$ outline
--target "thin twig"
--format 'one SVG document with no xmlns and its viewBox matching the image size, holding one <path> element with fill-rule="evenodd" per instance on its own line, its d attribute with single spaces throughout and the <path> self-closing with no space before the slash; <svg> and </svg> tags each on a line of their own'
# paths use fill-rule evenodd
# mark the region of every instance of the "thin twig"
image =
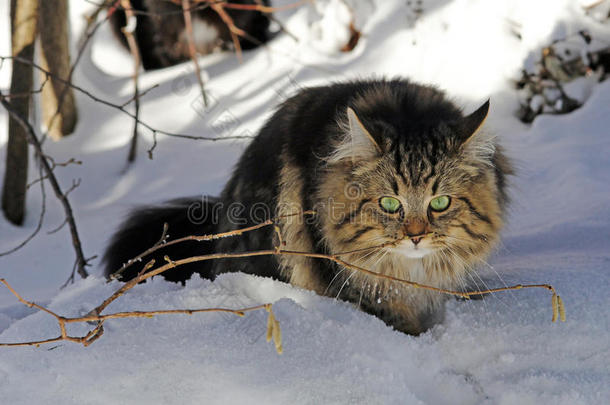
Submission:
<svg viewBox="0 0 610 405">
<path fill-rule="evenodd" d="M 290 37 L 296 42 L 298 43 L 299 41 L 298 37 L 288 30 L 282 22 L 270 12 L 266 13 L 267 18 L 272 21 L 276 23 L 280 30 L 281 31 L 285 33 Z M 260 6 L 265 7 L 261 0 L 255 0 L 256 4 Z M 264 11 L 260 10 L 258 10 L 262 12 Z M 277 11 L 281 11 L 279 10 L 274 10 Z"/>
<path fill-rule="evenodd" d="M 229 30 L 235 49 L 236 55 L 240 63 L 242 62 L 242 55 L 241 46 L 239 41 L 239 37 L 244 38 L 258 45 L 262 45 L 260 41 L 253 37 L 245 31 L 236 26 L 232 18 L 225 10 L 226 9 L 251 10 L 269 14 L 275 12 L 298 7 L 306 3 L 312 2 L 309 0 L 302 0 L 294 3 L 278 7 L 270 7 L 259 4 L 236 4 L 228 2 L 226 3 L 211 3 L 210 6 L 219 16 L 223 21 Z M 205 1 L 207 0 L 193 0 L 199 2 Z"/>
<path fill-rule="evenodd" d="M 47 235 L 51 235 L 58 232 L 67 224 L 67 220 L 65 218 L 60 225 L 53 229 L 47 232 Z"/>
<path fill-rule="evenodd" d="M 241 317 L 246 316 L 244 313 L 264 309 L 269 311 L 271 304 L 264 304 L 250 307 L 234 309 L 228 308 L 207 308 L 142 311 L 116 312 L 118 313 L 93 315 L 90 313 L 81 317 L 73 317 L 73 318 L 61 316 L 45 307 L 24 299 L 5 279 L 0 279 L 0 281 L 20 302 L 29 307 L 33 307 L 52 316 L 57 320 L 60 331 L 60 336 L 48 339 L 34 341 L 11 343 L 0 343 L 0 347 L 37 346 L 44 344 L 62 341 L 69 341 L 82 344 L 88 346 L 100 337 L 103 333 L 103 322 L 109 319 L 140 318 L 149 318 L 160 315 L 183 314 L 190 315 L 198 313 L 217 312 L 231 313 Z M 86 322 L 97 322 L 96 327 L 83 336 L 71 336 L 67 334 L 66 324 L 71 323 L 83 323 Z"/>
<path fill-rule="evenodd" d="M 209 3 L 212 5 L 219 5 L 224 8 L 231 9 L 243 10 L 256 11 L 267 14 L 291 9 L 299 7 L 307 3 L 311 3 L 313 0 L 302 0 L 292 3 L 281 6 L 267 6 L 260 4 L 246 4 L 232 3 L 229 1 L 215 1 L 215 2 L 208 0 L 191 0 L 191 2 L 196 4 L 201 3 Z M 169 0 L 177 5 L 181 0 Z"/>
<path fill-rule="evenodd" d="M 467 299 L 471 296 L 527 288 L 544 288 L 556 294 L 555 288 L 547 284 L 525 285 L 520 285 L 471 292 L 457 291 L 435 287 L 375 272 L 345 261 L 341 257 L 368 250 L 393 245 L 397 241 L 393 241 L 383 245 L 346 252 L 327 254 L 288 250 L 275 247 L 274 249 L 231 253 L 214 253 L 171 261 L 167 258 L 168 263 L 129 281 L 95 309 L 99 313 L 118 297 L 138 283 L 175 267 L 185 264 L 196 262 L 218 259 L 239 258 L 261 256 L 278 256 L 282 255 L 326 259 L 346 268 L 372 276 L 404 284 L 412 287 L 460 297 Z M 119 271 L 112 273 L 114 277 L 128 266 L 150 253 L 163 247 L 187 241 L 207 241 L 220 238 L 236 236 L 264 227 L 277 224 L 277 218 L 268 220 L 252 226 L 227 232 L 210 235 L 197 236 L 193 235 L 177 239 L 151 248 L 126 264 Z M 313 211 L 306 211 L 302 215 L 311 215 Z M 292 216 L 301 214 L 289 214 L 286 216 Z"/>
<path fill-rule="evenodd" d="M 25 132 L 29 142 L 34 148 L 39 158 L 51 186 L 54 191 L 56 196 L 63 206 L 70 230 L 72 238 L 72 244 L 74 248 L 76 256 L 77 270 L 79 274 L 82 278 L 86 278 L 88 274 L 85 268 L 88 264 L 83 253 L 81 243 L 70 203 L 65 193 L 63 193 L 51 166 L 46 156 L 43 151 L 40 143 L 31 124 L 13 109 L 11 105 L 4 98 L 0 90 L 0 102 L 4 107 L 12 118 L 21 125 Z"/>
<path fill-rule="evenodd" d="M 182 14 L 182 10 L 152 11 L 147 11 L 135 9 L 132 8 L 131 11 L 136 15 L 140 15 L 156 17 L 162 17 L 179 14 Z M 103 9 L 107 8 L 111 14 L 117 10 L 127 11 L 119 4 L 115 6 L 111 4 L 109 7 L 107 3 L 101 2 L 103 3 L 96 2 L 92 0 L 84 0 L 84 2 L 100 7 Z M 209 3 L 212 3 L 212 0 L 204 0 L 202 1 L 196 1 L 197 4 L 191 7 L 188 11 L 196 11 L 203 10 L 209 7 Z M 181 0 L 164 0 L 179 5 Z M 215 0 L 214 2 L 219 3 L 225 2 L 227 0 Z M 112 1 L 116 1 L 116 3 L 120 3 L 120 0 L 109 0 Z"/>
<path fill-rule="evenodd" d="M 27 92 L 21 93 L 9 93 L 4 96 L 7 99 L 26 98 L 31 96 L 32 95 L 42 93 L 43 89 L 50 79 L 50 77 L 46 76 L 42 83 L 40 85 L 37 90 L 31 90 Z M 0 68 L 1 70 L 1 65 Z"/>
<path fill-rule="evenodd" d="M 60 286 L 60 290 L 61 289 L 65 288 L 68 284 L 74 283 L 77 267 L 78 262 L 79 261 L 75 260 L 71 273 L 67 280 Z M 97 255 L 94 255 L 84 260 L 88 263 L 98 257 Z"/>
<path fill-rule="evenodd" d="M 125 107 L 133 102 L 135 102 L 136 98 L 142 99 L 143 97 L 151 91 L 159 87 L 159 84 L 154 84 L 153 86 L 149 87 L 149 88 L 139 92 L 137 96 L 133 96 L 129 99 L 120 105 L 121 107 Z"/>
<path fill-rule="evenodd" d="M 246 32 L 242 30 L 235 25 L 233 20 L 230 16 L 224 9 L 222 4 L 218 4 L 214 3 L 216 4 L 211 4 L 211 8 L 216 12 L 226 25 L 229 30 L 238 60 L 241 64 L 242 60 L 242 54 L 241 47 L 238 36 L 246 37 L 250 36 Z"/>
<path fill-rule="evenodd" d="M 246 139 L 253 139 L 252 135 L 239 135 L 220 137 L 209 137 L 178 133 L 162 130 L 155 128 L 145 122 L 126 109 L 126 105 L 116 104 L 98 97 L 89 91 L 72 83 L 58 77 L 51 72 L 43 68 L 39 65 L 26 59 L 20 57 L 6 56 L 0 56 L 0 62 L 4 60 L 12 60 L 28 64 L 47 75 L 56 78 L 56 80 L 69 86 L 96 102 L 118 110 L 129 117 L 136 121 L 142 126 L 151 132 L 153 136 L 153 145 L 149 150 L 149 156 L 156 145 L 156 138 L 157 134 L 184 139 L 208 141 L 214 142 L 219 141 Z"/>
<path fill-rule="evenodd" d="M 120 4 L 125 9 L 126 25 L 121 30 L 127 41 L 134 63 L 134 69 L 132 77 L 134 89 L 134 95 L 132 99 L 134 102 L 134 113 L 135 117 L 133 130 L 128 157 L 128 163 L 132 163 L 136 159 L 140 106 L 139 77 L 139 73 L 141 66 L 141 57 L 137 41 L 134 34 L 136 28 L 137 20 L 133 13 L 130 0 L 120 0 Z"/>
<path fill-rule="evenodd" d="M 26 185 L 26 190 L 39 182 L 41 185 L 41 210 L 35 230 L 24 240 L 18 245 L 6 251 L 0 253 L 0 257 L 13 253 L 22 248 L 34 238 L 38 234 L 42 227 L 46 210 L 46 192 L 44 186 L 44 180 L 48 179 L 48 176 L 43 174 L 43 170 L 42 165 L 39 165 L 39 177 Z M 45 155 L 45 158 L 50 161 L 51 169 L 53 170 L 57 167 L 65 167 L 71 164 L 82 164 L 82 162 L 72 158 L 64 162 L 56 162 L 50 155 Z M 67 221 L 65 219 L 60 227 L 47 233 L 50 234 L 59 231 Z M 37 159 L 38 155 L 36 155 Z"/>
<path fill-rule="evenodd" d="M 0 257 L 8 255 L 13 253 L 24 247 L 26 245 L 39 233 L 41 229 L 43 224 L 46 211 L 46 193 L 43 180 L 40 181 L 41 195 L 41 209 L 38 221 L 36 227 L 32 233 L 20 243 L 16 246 L 4 252 L 0 252 Z M 41 164 L 39 167 L 39 179 L 42 179 L 46 176 L 43 176 L 42 171 L 43 169 Z M 26 189 L 30 186 L 28 185 Z"/>
<path fill-rule="evenodd" d="M 181 5 L 183 12 L 187 40 L 190 57 L 195 67 L 195 73 L 200 90 L 204 105 L 207 109 L 209 103 L 202 78 L 201 77 L 201 69 L 198 61 L 193 30 L 191 12 L 189 11 L 191 7 L 190 0 L 182 0 Z"/>
<path fill-rule="evenodd" d="M 422 284 L 375 272 L 345 261 L 339 257 L 366 250 L 362 249 L 331 255 L 282 249 L 282 238 L 274 249 L 231 253 L 215 253 L 172 261 L 168 256 L 164 257 L 166 264 L 150 271 L 155 263 L 153 259 L 139 272 L 137 276 L 124 284 L 109 297 L 83 317 L 68 318 L 61 316 L 46 308 L 22 298 L 4 279 L 0 280 L 24 305 L 36 308 L 53 316 L 57 319 L 61 333 L 59 337 L 44 340 L 14 343 L 1 343 L 0 346 L 34 346 L 64 340 L 75 342 L 87 346 L 99 338 L 103 333 L 103 323 L 109 319 L 144 317 L 169 314 L 191 314 L 205 312 L 227 312 L 242 316 L 246 312 L 265 308 L 269 313 L 267 334 L 268 342 L 272 336 L 278 353 L 282 353 L 281 335 L 279 324 L 271 311 L 271 304 L 264 304 L 252 307 L 239 309 L 218 308 L 182 309 L 119 312 L 111 314 L 101 314 L 109 305 L 137 285 L 147 279 L 184 264 L 216 259 L 237 258 L 260 256 L 277 256 L 282 255 L 308 257 L 329 260 L 341 266 L 375 277 L 389 280 L 417 288 L 460 297 L 468 299 L 470 296 L 531 288 L 543 288 L 552 292 L 553 322 L 559 318 L 565 322 L 565 308 L 561 299 L 550 284 L 517 285 L 471 292 L 455 291 Z M 316 214 L 310 210 L 300 214 L 289 214 L 248 227 L 218 234 L 180 238 L 169 243 L 177 243 L 189 240 L 209 240 L 240 235 L 267 226 L 276 226 L 279 218 L 301 215 Z M 68 336 L 65 324 L 78 322 L 97 322 L 97 326 L 82 337 Z M 129 261 L 131 263 L 160 246 L 166 246 L 167 224 L 164 224 L 163 233 L 158 243 L 146 252 Z"/>
<path fill-rule="evenodd" d="M 71 164 L 76 164 L 78 165 L 82 164 L 82 161 L 76 160 L 74 158 L 70 158 L 68 161 L 64 162 L 56 163 L 55 160 L 49 155 L 44 156 L 50 161 L 52 170 L 55 170 L 56 167 L 65 167 Z M 46 180 L 49 177 L 45 175 L 42 175 L 37 178 L 31 182 L 26 185 L 26 189 L 28 189 L 39 182 Z"/>
<path fill-rule="evenodd" d="M 276 223 L 278 219 L 302 215 L 312 215 L 316 213 L 313 211 L 305 211 L 301 213 L 287 214 L 279 216 L 274 219 L 270 219 L 255 225 L 230 231 L 208 235 L 192 235 L 180 238 L 170 241 L 166 241 L 166 237 L 168 229 L 168 224 L 164 223 L 161 239 L 150 248 L 135 257 L 131 259 L 120 268 L 109 276 L 110 279 L 118 279 L 121 274 L 129 267 L 133 264 L 140 261 L 146 256 L 160 249 L 173 245 L 187 241 L 208 241 L 241 235 Z"/>
</svg>

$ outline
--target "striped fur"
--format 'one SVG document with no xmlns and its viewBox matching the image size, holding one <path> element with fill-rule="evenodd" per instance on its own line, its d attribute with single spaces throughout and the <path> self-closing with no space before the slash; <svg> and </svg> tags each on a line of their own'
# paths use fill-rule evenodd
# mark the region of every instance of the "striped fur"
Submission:
<svg viewBox="0 0 610 405">
<path fill-rule="evenodd" d="M 332 254 L 385 245 L 381 248 L 344 255 L 343 259 L 380 273 L 438 287 L 464 289 L 470 273 L 483 261 L 497 243 L 507 203 L 506 176 L 511 173 L 510 165 L 494 137 L 482 126 L 489 103 L 466 116 L 437 89 L 403 80 L 370 80 L 307 89 L 285 102 L 270 119 L 244 153 L 217 202 L 223 205 L 216 224 L 204 223 L 202 230 L 221 232 L 259 223 L 264 218 L 251 216 L 255 207 L 268 207 L 267 217 L 314 210 L 317 215 L 286 217 L 280 222 L 280 232 L 288 250 Z M 291 256 L 275 257 L 262 256 L 236 260 L 220 260 L 197 271 L 203 276 L 212 278 L 225 271 L 239 271 L 272 277 L 321 294 L 349 301 L 401 331 L 418 334 L 441 320 L 444 296 L 356 272 L 325 260 Z M 224 238 L 205 246 L 205 251 L 228 252 L 272 249 L 274 239 L 273 230 L 267 228 L 236 238 Z M 124 235 L 133 235 L 139 225 L 132 221 L 117 234 L 106 256 L 110 268 L 129 258 L 128 254 L 137 250 Z M 402 206 L 396 213 L 388 213 L 380 206 L 380 197 L 397 198 Z M 431 210 L 429 203 L 435 196 L 450 196 L 450 206 L 442 212 Z M 169 231 L 175 238 L 192 231 L 180 221 Z M 243 209 L 237 214 L 227 207 L 236 202 Z M 172 218 L 166 209 L 162 218 Z"/>
</svg>

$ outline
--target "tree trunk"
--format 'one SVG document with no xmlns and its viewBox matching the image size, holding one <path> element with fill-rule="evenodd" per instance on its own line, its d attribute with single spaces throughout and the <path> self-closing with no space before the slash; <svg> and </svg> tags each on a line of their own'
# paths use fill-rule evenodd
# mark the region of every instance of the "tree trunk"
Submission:
<svg viewBox="0 0 610 405">
<path fill-rule="evenodd" d="M 40 0 L 39 24 L 41 49 L 41 66 L 63 80 L 69 80 L 71 66 L 69 49 L 68 28 L 68 0 Z M 43 123 L 48 133 L 54 140 L 58 140 L 74 131 L 77 120 L 77 114 L 73 89 L 55 78 L 51 77 L 49 83 L 42 88 L 42 109 Z"/>
<path fill-rule="evenodd" d="M 27 137 L 21 125 L 9 116 L 9 124 L 6 165 L 2 194 L 2 208 L 7 219 L 11 222 L 18 225 L 22 224 L 25 214 L 25 202 L 28 166 L 28 146 Z M 11 0 L 11 37 L 12 55 L 32 62 L 33 58 L 38 18 L 38 0 Z M 9 101 L 16 111 L 25 119 L 29 118 L 30 93 L 32 89 L 32 65 L 13 60 L 10 94 L 17 95 Z"/>
</svg>

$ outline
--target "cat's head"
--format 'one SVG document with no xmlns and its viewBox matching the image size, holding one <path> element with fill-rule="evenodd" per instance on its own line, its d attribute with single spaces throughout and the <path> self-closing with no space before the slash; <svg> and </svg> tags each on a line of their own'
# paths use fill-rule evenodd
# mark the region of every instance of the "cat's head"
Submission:
<svg viewBox="0 0 610 405">
<path fill-rule="evenodd" d="M 437 90 L 423 86 L 394 86 L 384 83 L 374 90 L 356 97 L 339 116 L 341 130 L 332 153 L 327 159 L 327 165 L 318 196 L 327 198 L 322 217 L 325 241 L 333 253 L 349 251 L 386 244 L 384 250 L 410 258 L 426 258 L 431 262 L 466 268 L 485 257 L 498 239 L 506 203 L 505 177 L 511 170 L 508 162 L 490 135 L 481 128 L 489 111 L 489 100 L 469 115 L 463 114 Z"/>
</svg>

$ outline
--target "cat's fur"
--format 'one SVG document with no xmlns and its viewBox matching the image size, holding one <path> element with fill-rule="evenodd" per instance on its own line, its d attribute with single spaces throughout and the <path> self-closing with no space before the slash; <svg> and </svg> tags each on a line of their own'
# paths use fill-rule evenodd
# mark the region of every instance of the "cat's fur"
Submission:
<svg viewBox="0 0 610 405">
<path fill-rule="evenodd" d="M 504 176 L 511 173 L 509 163 L 492 137 L 480 128 L 487 114 L 489 102 L 467 117 L 438 90 L 403 80 L 370 80 L 307 89 L 283 103 L 244 152 L 220 197 L 213 200 L 182 199 L 173 201 L 160 208 L 148 208 L 135 212 L 114 238 L 106 254 L 107 275 L 158 241 L 165 221 L 172 239 L 192 234 L 208 234 L 242 228 L 275 216 L 315 209 L 316 215 L 285 217 L 280 222 L 281 234 L 287 250 L 333 254 L 365 248 L 395 241 L 394 246 L 345 255 L 342 259 L 377 272 L 441 288 L 462 289 L 469 272 L 486 257 L 498 239 L 507 200 Z M 182 281 L 195 272 L 210 279 L 223 272 L 238 271 L 272 277 L 325 295 L 350 301 L 401 331 L 418 334 L 440 320 L 445 296 L 346 269 L 327 260 L 293 256 L 261 256 L 201 262 L 167 272 L 165 278 Z M 166 248 L 153 255 L 159 263 L 167 253 L 172 260 L 214 252 L 240 252 L 274 248 L 274 228 L 267 227 L 241 236 Z M 378 201 L 383 195 L 400 199 L 403 208 L 396 214 L 386 214 Z M 435 213 L 428 206 L 431 197 L 449 194 L 451 202 L 447 211 Z M 143 265 L 129 267 L 124 277 L 133 278 Z"/>
<path fill-rule="evenodd" d="M 141 56 L 143 68 L 148 70 L 162 68 L 182 62 L 190 58 L 182 7 L 167 0 L 131 0 L 137 22 L 135 36 Z M 192 12 L 193 31 L 197 53 L 202 54 L 207 54 L 216 50 L 229 49 L 233 46 L 231 34 L 227 25 L 212 8 L 201 3 L 196 5 L 193 1 L 193 8 L 198 8 Z M 268 15 L 258 11 L 226 8 L 226 12 L 232 19 L 235 25 L 246 33 L 247 37 L 239 37 L 240 48 L 246 50 L 254 48 L 267 41 L 272 37 L 269 28 L 270 23 Z M 110 16 L 110 21 L 116 36 L 126 48 L 127 42 L 121 30 L 125 25 L 126 19 L 124 11 L 117 7 Z M 262 5 L 269 6 L 269 0 L 231 0 L 232 4 Z"/>
</svg>

